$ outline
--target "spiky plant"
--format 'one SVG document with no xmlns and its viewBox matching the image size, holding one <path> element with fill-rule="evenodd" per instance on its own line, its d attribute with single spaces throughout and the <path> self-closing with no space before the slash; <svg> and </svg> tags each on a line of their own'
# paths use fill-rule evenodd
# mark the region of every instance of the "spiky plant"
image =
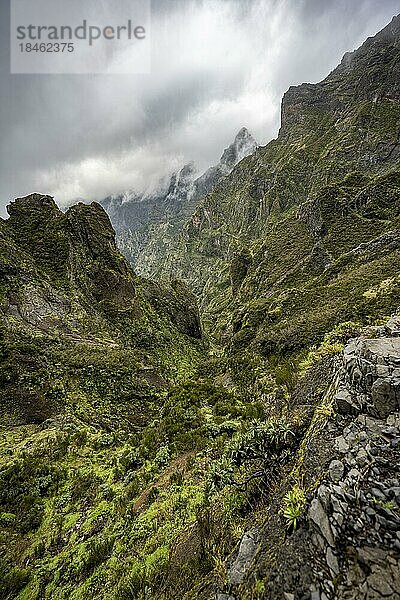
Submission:
<svg viewBox="0 0 400 600">
<path fill-rule="evenodd" d="M 286 520 L 288 529 L 295 531 L 297 527 L 298 521 L 304 509 L 306 502 L 306 495 L 304 490 L 300 486 L 296 484 L 286 495 L 283 502 L 284 504 L 282 511 L 283 515 Z"/>
</svg>

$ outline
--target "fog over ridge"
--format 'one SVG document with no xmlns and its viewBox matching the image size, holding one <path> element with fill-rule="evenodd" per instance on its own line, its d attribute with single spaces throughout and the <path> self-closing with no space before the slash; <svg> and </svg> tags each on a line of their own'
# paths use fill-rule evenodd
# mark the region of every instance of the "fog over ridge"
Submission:
<svg viewBox="0 0 400 600">
<path fill-rule="evenodd" d="M 354 49 L 388 23 L 399 10 L 398 0 L 334 0 L 327 2 L 311 0 L 153 0 L 152 23 L 153 67 L 150 75 L 9 75 L 9 10 L 5 1 L 0 6 L 2 54 L 1 63 L 0 112 L 1 128 L 0 157 L 1 215 L 6 204 L 15 197 L 38 191 L 54 195 L 60 205 L 65 206 L 79 199 L 91 201 L 132 188 L 140 190 L 153 185 L 164 175 L 193 160 L 200 172 L 218 161 L 224 148 L 230 144 L 241 127 L 246 126 L 260 144 L 265 144 L 276 135 L 279 127 L 281 97 L 290 85 L 320 81 L 339 63 L 344 53 Z"/>
</svg>

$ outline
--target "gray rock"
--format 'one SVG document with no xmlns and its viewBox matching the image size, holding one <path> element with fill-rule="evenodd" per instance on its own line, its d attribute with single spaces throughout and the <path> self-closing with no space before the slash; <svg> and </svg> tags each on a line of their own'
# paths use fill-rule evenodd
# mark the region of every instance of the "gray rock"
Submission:
<svg viewBox="0 0 400 600">
<path fill-rule="evenodd" d="M 399 431 L 397 427 L 392 426 L 388 426 L 383 429 L 382 428 L 381 434 L 385 436 L 392 437 L 396 437 L 399 435 Z"/>
<path fill-rule="evenodd" d="M 311 535 L 311 539 L 314 546 L 323 552 L 325 551 L 326 544 L 324 538 L 318 533 L 312 533 Z"/>
<path fill-rule="evenodd" d="M 373 418 L 367 415 L 358 415 L 357 420 L 362 426 L 366 428 L 369 434 L 380 434 L 380 432 L 382 428 L 382 422 L 375 418 Z"/>
<path fill-rule="evenodd" d="M 348 491 L 345 495 L 346 498 L 349 502 L 354 503 L 356 500 L 357 499 L 355 495 L 349 492 Z"/>
<path fill-rule="evenodd" d="M 333 460 L 329 466 L 329 475 L 331 479 L 334 483 L 336 483 L 342 479 L 344 471 L 344 464 L 339 460 Z"/>
<path fill-rule="evenodd" d="M 317 493 L 318 497 L 322 504 L 325 510 L 329 510 L 331 494 L 329 489 L 325 485 L 321 484 L 319 488 Z"/>
<path fill-rule="evenodd" d="M 228 583 L 233 585 L 238 584 L 242 581 L 256 553 L 259 541 L 258 529 L 252 529 L 245 533 L 242 538 L 236 558 L 228 571 Z"/>
<path fill-rule="evenodd" d="M 377 522 L 383 529 L 397 532 L 399 529 L 399 524 L 380 515 L 377 515 L 376 520 L 377 518 Z"/>
<path fill-rule="evenodd" d="M 374 407 L 378 415 L 382 418 L 387 418 L 390 413 L 394 412 L 399 408 L 400 402 L 400 378 L 392 378 L 378 379 L 373 383 L 371 390 L 371 396 Z"/>
<path fill-rule="evenodd" d="M 391 375 L 391 369 L 386 365 L 379 365 L 379 363 L 376 367 L 376 374 L 379 378 L 383 378 L 388 377 Z"/>
<path fill-rule="evenodd" d="M 385 328 L 388 334 L 392 337 L 400 337 L 400 316 L 397 315 L 393 317 L 386 323 Z"/>
<path fill-rule="evenodd" d="M 389 584 L 387 580 L 388 579 L 386 571 L 382 569 L 376 569 L 372 574 L 368 576 L 367 580 L 369 587 L 370 587 L 384 597 L 393 598 L 394 591 Z"/>
<path fill-rule="evenodd" d="M 394 499 L 400 507 L 400 487 L 393 487 L 388 490 L 388 495 L 389 499 Z"/>
<path fill-rule="evenodd" d="M 358 452 L 356 456 L 356 461 L 358 465 L 362 467 L 368 464 L 369 460 L 368 455 L 365 449 L 363 448 L 361 448 Z"/>
<path fill-rule="evenodd" d="M 392 586 L 394 590 L 399 591 L 400 589 L 400 563 L 397 561 L 393 561 L 393 564 L 390 564 L 390 568 L 392 576 L 393 584 L 393 586 Z"/>
<path fill-rule="evenodd" d="M 331 496 L 331 503 L 334 514 L 335 513 L 343 514 L 345 510 L 345 506 L 336 496 L 332 495 Z"/>
<path fill-rule="evenodd" d="M 348 505 L 346 501 L 345 495 L 347 488 L 347 486 L 345 486 L 344 482 L 339 482 L 339 485 L 332 485 L 332 489 L 334 492 L 337 497 L 338 495 L 338 500 L 340 504 L 342 511 L 346 511 L 348 507 Z"/>
<path fill-rule="evenodd" d="M 314 524 L 318 529 L 328 545 L 332 546 L 334 545 L 334 541 L 332 532 L 328 517 L 319 499 L 315 498 L 311 503 L 308 515 L 309 518 Z"/>
<path fill-rule="evenodd" d="M 326 553 L 326 559 L 332 578 L 333 578 L 339 574 L 339 566 L 337 558 L 333 553 L 332 549 L 329 546 Z"/>
<path fill-rule="evenodd" d="M 376 509 L 378 513 L 382 515 L 385 519 L 397 524 L 398 529 L 400 530 L 400 518 L 392 511 L 378 504 L 377 505 Z"/>
<path fill-rule="evenodd" d="M 377 488 L 375 487 L 371 489 L 371 491 L 374 497 L 383 502 L 387 501 L 386 500 L 385 494 L 380 490 Z"/>
<path fill-rule="evenodd" d="M 349 449 L 349 445 L 342 435 L 340 436 L 335 439 L 335 447 L 338 452 L 343 454 L 347 452 Z"/>
<path fill-rule="evenodd" d="M 397 413 L 395 414 L 389 415 L 389 416 L 386 421 L 387 425 L 390 426 L 394 426 L 398 429 L 400 429 L 400 417 L 399 413 Z"/>
<path fill-rule="evenodd" d="M 359 442 L 360 441 L 359 438 L 358 432 L 356 433 L 351 432 L 345 439 L 351 448 L 355 447 Z"/>
<path fill-rule="evenodd" d="M 358 414 L 359 410 L 359 407 L 356 402 L 352 395 L 347 388 L 343 387 L 344 388 L 339 389 L 335 396 L 335 401 L 339 412 L 343 414 Z"/>
<path fill-rule="evenodd" d="M 334 513 L 333 518 L 336 522 L 340 528 L 343 525 L 344 519 L 343 515 L 340 513 Z"/>
<path fill-rule="evenodd" d="M 360 471 L 358 469 L 354 468 L 352 468 L 349 472 L 347 476 L 347 478 L 351 481 L 357 481 L 360 479 L 361 475 Z"/>
</svg>

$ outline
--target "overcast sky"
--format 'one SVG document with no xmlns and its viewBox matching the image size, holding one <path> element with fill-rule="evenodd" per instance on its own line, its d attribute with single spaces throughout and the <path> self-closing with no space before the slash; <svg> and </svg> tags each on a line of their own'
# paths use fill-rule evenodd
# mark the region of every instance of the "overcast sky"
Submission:
<svg viewBox="0 0 400 600">
<path fill-rule="evenodd" d="M 152 70 L 150 75 L 10 75 L 9 58 L 9 0 L 0 0 L 1 54 L 0 116 L 1 126 L 0 149 L 0 214 L 4 214 L 4 206 L 13 198 L 36 191 L 52 194 L 61 206 L 80 198 L 90 201 L 131 188 L 141 189 L 180 164 L 193 160 L 201 170 L 214 163 L 242 126 L 246 126 L 262 145 L 278 134 L 281 96 L 290 85 L 321 80 L 336 66 L 345 52 L 356 48 L 368 37 L 384 27 L 400 9 L 400 0 L 152 0 Z M 119 0 L 102 0 L 115 5 Z"/>
</svg>

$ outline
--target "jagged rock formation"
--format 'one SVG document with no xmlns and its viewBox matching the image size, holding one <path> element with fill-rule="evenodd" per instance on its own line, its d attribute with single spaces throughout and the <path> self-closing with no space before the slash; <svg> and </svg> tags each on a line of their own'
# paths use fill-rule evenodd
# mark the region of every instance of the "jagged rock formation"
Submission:
<svg viewBox="0 0 400 600">
<path fill-rule="evenodd" d="M 372 414 L 376 417 L 385 418 L 390 414 L 400 410 L 400 342 L 398 337 L 390 338 L 366 340 L 358 340 L 349 345 L 344 356 L 344 373 L 348 382 L 339 393 L 336 399 L 341 412 L 354 413 L 356 414 L 363 410 Z M 358 392 L 357 396 L 353 396 L 349 388 Z M 398 320 L 396 320 L 396 330 L 398 326 Z"/>
<path fill-rule="evenodd" d="M 241 128 L 231 145 L 225 149 L 218 164 L 209 168 L 200 177 L 196 172 L 195 164 L 190 163 L 159 184 L 160 189 L 144 194 L 132 192 L 106 198 L 102 203 L 109 215 L 117 234 L 117 242 L 119 247 L 135 268 L 136 272 L 144 276 L 158 276 L 161 262 L 175 244 L 175 239 L 185 221 L 193 214 L 200 200 L 213 190 L 217 183 L 230 173 L 236 164 L 256 150 L 257 144 L 246 128 Z"/>
</svg>

